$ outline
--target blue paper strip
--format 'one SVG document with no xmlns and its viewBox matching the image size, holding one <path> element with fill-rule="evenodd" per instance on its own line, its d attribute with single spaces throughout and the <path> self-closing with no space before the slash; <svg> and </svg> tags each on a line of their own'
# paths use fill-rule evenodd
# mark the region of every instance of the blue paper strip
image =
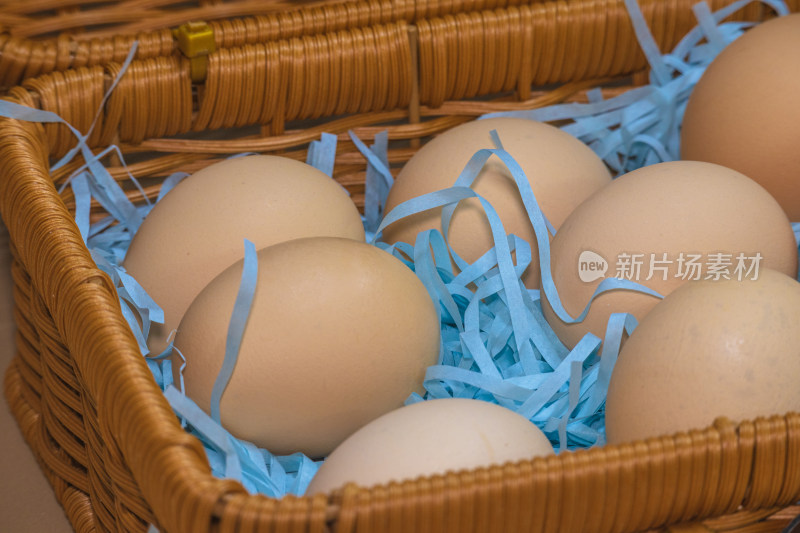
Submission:
<svg viewBox="0 0 800 533">
<path fill-rule="evenodd" d="M 308 151 L 306 163 L 314 167 L 323 172 L 330 177 L 332 177 L 334 168 L 336 152 L 337 140 L 336 134 L 322 133 L 320 140 L 311 142 Z"/>
<path fill-rule="evenodd" d="M 220 370 L 213 385 L 210 404 L 211 417 L 215 422 L 220 423 L 220 401 L 230 379 L 233 374 L 250 311 L 254 298 L 258 274 L 258 260 L 255 246 L 250 240 L 245 240 L 245 248 L 242 273 L 240 285 L 229 324 L 226 340 L 225 356 Z"/>
</svg>

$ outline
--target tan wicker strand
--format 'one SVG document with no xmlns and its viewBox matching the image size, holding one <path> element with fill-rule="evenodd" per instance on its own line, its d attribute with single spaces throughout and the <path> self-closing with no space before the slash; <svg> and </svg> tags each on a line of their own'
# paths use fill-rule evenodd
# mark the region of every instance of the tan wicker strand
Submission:
<svg viewBox="0 0 800 533">
<path fill-rule="evenodd" d="M 45 370 L 43 378 L 44 391 L 48 391 L 48 398 L 51 404 L 48 408 L 55 409 L 54 415 L 60 425 L 81 442 L 83 435 L 83 426 L 82 407 L 80 399 L 80 393 L 68 386 L 51 371 L 49 363 L 44 365 Z M 82 464 L 86 465 L 85 456 L 87 452 L 83 449 L 77 449 L 71 455 Z M 43 359 L 47 356 L 48 351 L 42 350 Z"/>
<path fill-rule="evenodd" d="M 37 78 L 28 81 L 26 87 L 36 92 L 38 98 L 43 104 L 43 108 L 58 113 L 59 107 L 57 98 L 55 97 L 56 87 L 59 80 L 64 76 L 60 73 L 56 73 L 45 78 Z M 48 145 L 54 147 L 59 150 L 63 150 L 67 149 L 66 143 L 67 143 L 66 137 L 69 133 L 68 128 L 61 124 L 48 124 L 45 126 L 48 136 Z"/>
<path fill-rule="evenodd" d="M 431 507 L 432 511 L 429 529 L 434 532 L 446 530 L 448 525 L 448 509 L 447 484 L 446 477 L 442 475 L 436 475 L 431 478 Z M 386 496 L 388 499 L 388 492 Z"/>
<path fill-rule="evenodd" d="M 123 60 L 134 40 L 139 42 L 138 58 L 165 57 L 173 53 L 177 45 L 168 29 L 186 20 L 211 20 L 217 47 L 222 48 L 345 30 L 357 27 L 401 21 L 414 22 L 427 18 L 536 3 L 542 0 L 512 1 L 473 1 L 465 0 L 387 4 L 388 0 L 335 0 L 298 6 L 279 1 L 265 4 L 261 2 L 230 2 L 194 7 L 184 5 L 182 10 L 154 11 L 149 3 L 135 2 L 121 2 L 87 10 L 75 11 L 53 17 L 41 16 L 7 21 L 13 36 L 0 39 L 0 86 L 11 86 L 35 75 L 47 73 L 53 70 L 105 64 Z M 57 38 L 40 42 L 20 37 L 37 35 L 48 32 L 62 32 Z M 673 27 L 672 18 L 656 18 L 656 34 L 663 26 Z M 69 28 L 94 24 L 103 21 L 102 27 L 67 33 Z M 141 19 L 135 23 L 126 23 L 131 13 L 141 9 L 146 4 L 145 11 L 137 11 Z M 659 1 L 652 4 L 660 11 L 664 2 Z M 268 11 L 267 15 L 254 17 L 259 11 Z M 584 1 L 577 9 L 584 9 L 589 3 Z M 9 9 L 0 5 L 0 14 Z M 248 14 L 246 19 L 232 18 Z M 593 10 L 602 15 L 604 10 Z"/>
<path fill-rule="evenodd" d="M 444 65 L 446 62 L 445 50 L 443 46 L 439 45 L 431 45 L 419 47 L 419 99 L 429 102 L 434 102 L 434 106 L 437 100 L 432 96 L 436 90 L 433 84 L 435 79 L 444 82 L 442 77 L 436 78 L 432 75 L 434 64 Z M 438 34 L 434 31 L 430 21 L 422 21 L 417 22 L 418 34 L 418 43 L 433 41 Z"/>
<path fill-rule="evenodd" d="M 734 493 L 733 500 L 737 504 L 743 502 L 748 496 L 750 492 L 750 485 L 753 478 L 753 471 L 758 440 L 758 435 L 755 430 L 755 424 L 751 421 L 745 421 L 736 428 L 738 444 L 737 457 L 739 461 L 738 470 L 738 477 L 735 481 L 735 485 L 737 489 Z"/>
<path fill-rule="evenodd" d="M 700 492 L 696 497 L 698 516 L 706 516 L 714 514 L 722 514 L 725 510 L 724 506 L 727 502 L 724 493 L 724 489 L 721 485 L 721 472 L 724 466 L 719 431 L 709 432 L 693 432 L 693 441 L 700 442 L 705 446 L 707 455 L 706 466 L 706 476 Z"/>
<path fill-rule="evenodd" d="M 588 49 L 590 53 L 584 54 L 585 60 L 585 70 L 579 70 L 575 75 L 580 79 L 589 79 L 601 76 L 600 70 L 602 55 L 602 51 L 606 48 L 609 34 L 607 20 L 607 13 L 604 7 L 605 2 L 602 0 L 596 0 L 584 3 L 584 12 L 581 16 L 586 20 L 586 30 L 582 37 L 585 44 L 581 45 L 584 50 Z"/>
<path fill-rule="evenodd" d="M 653 483 L 650 479 L 650 467 L 648 463 L 649 451 L 645 443 L 632 443 L 623 456 L 627 459 L 623 477 L 620 482 L 622 487 L 630 488 L 630 495 L 623 497 L 630 501 L 629 505 L 623 512 L 618 512 L 617 527 L 628 529 L 632 530 L 640 528 L 639 524 L 645 520 L 645 505 L 648 491 Z M 627 517 L 624 522 L 620 520 L 621 515 Z"/>
<path fill-rule="evenodd" d="M 760 440 L 762 444 L 755 451 L 753 467 L 752 483 L 744 507 L 753 508 L 761 508 L 767 506 L 769 502 L 774 502 L 782 488 L 786 454 L 785 449 L 785 420 L 774 418 L 769 419 L 758 419 L 755 423 L 756 438 Z"/>
<path fill-rule="evenodd" d="M 442 495 L 445 503 L 445 515 L 443 518 L 446 531 L 450 532 L 465 531 L 471 528 L 476 532 L 475 522 L 470 514 L 464 512 L 460 509 L 459 500 L 462 497 L 463 491 L 468 489 L 464 482 L 462 477 L 455 474 L 445 474 L 443 488 L 447 491 Z M 399 508 L 397 513 L 400 514 Z"/>
<path fill-rule="evenodd" d="M 677 488 L 674 513 L 668 516 L 669 522 L 682 522 L 692 520 L 698 515 L 694 508 L 700 503 L 699 495 L 702 488 L 697 477 L 704 475 L 705 465 L 705 450 L 702 443 L 696 445 L 690 432 L 684 432 L 676 439 L 679 462 L 679 483 Z"/>
<path fill-rule="evenodd" d="M 33 46 L 18 38 L 10 38 L 6 35 L 0 35 L 0 49 L 3 53 L 0 56 L 0 86 L 6 87 L 15 85 L 20 82 L 23 78 L 22 74 L 31 57 Z"/>
<path fill-rule="evenodd" d="M 319 109 L 318 117 L 334 116 L 338 113 L 343 113 L 345 108 L 343 101 L 347 100 L 347 93 L 342 90 L 342 76 L 346 74 L 342 72 L 342 55 L 339 51 L 342 45 L 341 38 L 341 33 L 319 34 L 316 39 L 320 50 L 321 63 L 320 67 L 321 71 L 320 76 L 325 78 L 327 88 L 325 93 L 327 97 Z"/>
<path fill-rule="evenodd" d="M 45 43 L 36 42 L 29 45 L 29 51 L 23 53 L 23 57 L 15 58 L 13 52 L 9 51 L 9 48 L 0 46 L 3 50 L 3 57 L 9 54 L 11 58 L 19 64 L 24 65 L 24 71 L 21 75 L 18 73 L 6 71 L 5 77 L 0 80 L 0 85 L 8 86 L 17 83 L 22 79 L 27 79 L 51 71 L 55 62 L 53 49 Z"/>
<path fill-rule="evenodd" d="M 59 396 L 63 403 L 77 413 L 81 413 L 80 390 L 82 384 L 75 374 L 68 355 L 68 349 L 61 343 L 60 334 L 55 328 L 49 313 L 38 295 L 31 303 L 31 316 L 35 321 L 35 325 L 39 342 L 41 369 L 42 373 L 49 373 L 50 386 L 56 386 L 56 381 L 61 384 L 56 387 L 61 392 Z"/>
<path fill-rule="evenodd" d="M 589 501 L 581 491 L 584 480 L 575 478 L 574 474 L 579 474 L 576 468 L 576 461 L 573 454 L 565 455 L 563 460 L 559 461 L 562 470 L 557 475 L 558 481 L 554 484 L 554 488 L 559 490 L 552 492 L 553 500 L 548 511 L 548 520 L 545 531 L 550 532 L 571 532 L 580 531 L 580 527 L 576 529 L 577 521 L 583 518 L 587 505 L 575 505 L 580 501 Z"/>
<path fill-rule="evenodd" d="M 288 58 L 289 72 L 286 79 L 288 84 L 286 91 L 281 94 L 285 99 L 284 110 L 286 114 L 276 117 L 279 121 L 285 122 L 286 118 L 293 116 L 298 116 L 302 104 L 305 99 L 305 95 L 303 91 L 306 73 L 306 64 L 317 58 L 310 57 L 307 62 L 304 57 L 304 43 L 301 37 L 289 40 L 288 44 L 290 51 Z"/>
<path fill-rule="evenodd" d="M 120 529 L 117 524 L 114 512 L 114 501 L 110 487 L 111 483 L 110 479 L 102 468 L 102 460 L 96 451 L 92 463 L 93 467 L 89 471 L 89 476 L 90 487 L 87 491 L 100 529 L 104 531 L 112 531 Z"/>
<path fill-rule="evenodd" d="M 501 469 L 493 468 L 477 469 L 476 482 L 479 496 L 478 505 L 478 520 L 476 523 L 476 529 L 481 528 L 485 530 L 490 530 L 496 528 L 502 531 L 507 529 L 504 509 L 502 503 L 502 499 L 504 495 L 504 484 Z"/>
<path fill-rule="evenodd" d="M 302 119 L 308 119 L 315 118 L 321 114 L 321 105 L 325 99 L 325 95 L 330 94 L 328 85 L 329 81 L 324 63 L 327 58 L 321 57 L 319 36 L 305 36 L 299 40 L 303 44 L 298 49 L 301 56 L 307 60 L 298 63 L 298 70 L 302 71 L 296 86 L 290 88 L 290 93 L 297 98 L 296 115 L 290 115 Z M 315 98 L 310 96 L 315 94 L 319 96 Z"/>
<path fill-rule="evenodd" d="M 694 503 L 691 499 L 696 467 L 703 468 L 702 459 L 697 456 L 705 450 L 694 448 L 689 433 L 679 433 L 675 439 L 676 446 L 678 479 L 675 492 L 675 501 L 672 512 L 667 517 L 667 522 L 681 522 L 696 517 L 692 513 L 691 505 Z"/>
<path fill-rule="evenodd" d="M 122 61 L 129 52 L 133 42 L 137 41 L 139 46 L 137 57 L 142 58 L 171 55 L 176 46 L 170 30 L 162 30 L 125 36 L 117 35 L 103 39 L 95 38 L 89 41 L 76 41 L 74 36 L 62 35 L 55 39 L 39 42 L 16 37 L 4 38 L 0 43 L 0 87 L 7 87 L 20 83 L 25 79 L 57 70 L 87 66 L 104 65 L 112 61 Z"/>
<path fill-rule="evenodd" d="M 786 466 L 785 477 L 786 475 L 783 491 L 778 498 L 781 505 L 785 502 L 797 503 L 792 501 L 793 495 L 800 490 L 800 449 L 797 444 L 800 440 L 800 420 L 792 418 L 787 419 L 787 433 L 788 437 Z"/>
<path fill-rule="evenodd" d="M 552 16 L 553 8 L 551 2 L 546 6 L 536 6 L 532 9 L 526 9 L 524 5 L 520 9 L 523 14 L 523 20 L 531 32 L 530 48 L 526 48 L 524 52 L 524 59 L 532 62 L 529 67 L 530 77 L 528 84 L 541 85 L 541 79 L 548 79 L 550 66 L 549 58 L 553 55 L 552 43 L 555 37 L 556 28 L 552 23 Z"/>
<path fill-rule="evenodd" d="M 480 84 L 477 90 L 478 94 L 497 94 L 506 90 L 505 83 L 508 70 L 508 63 L 511 56 L 509 42 L 511 38 L 511 32 L 503 31 L 508 25 L 509 12 L 498 14 L 496 11 L 483 12 L 483 32 L 486 36 L 487 47 L 484 53 L 484 76 L 479 80 Z M 489 59 L 497 56 L 498 60 L 494 61 Z"/>
<path fill-rule="evenodd" d="M 588 501 L 590 502 L 585 511 L 585 520 L 580 524 L 575 525 L 582 528 L 585 523 L 590 520 L 594 520 L 601 521 L 608 508 L 608 496 L 605 490 L 606 473 L 603 464 L 594 461 L 590 454 L 584 450 L 576 451 L 576 456 L 580 457 L 579 465 L 580 471 L 576 474 L 576 478 L 588 480 L 585 484 L 585 489 L 588 494 Z"/>
<path fill-rule="evenodd" d="M 375 514 L 375 499 L 380 497 L 379 494 L 384 490 L 370 491 L 370 493 L 361 492 L 359 495 L 361 498 L 360 511 L 355 527 L 355 531 L 359 532 L 374 531 L 377 533 L 385 531 L 386 524 L 379 521 Z"/>
<path fill-rule="evenodd" d="M 279 54 L 281 44 L 272 42 L 263 46 L 253 45 L 253 61 L 263 61 L 263 70 L 261 66 L 255 67 L 258 71 L 257 75 L 262 81 L 260 86 L 256 88 L 254 99 L 259 97 L 262 101 L 256 104 L 259 112 L 252 114 L 257 124 L 272 124 L 279 104 L 281 87 L 283 83 L 282 72 L 282 63 Z M 262 133 L 268 129 L 262 126 Z"/>
<path fill-rule="evenodd" d="M 769 508 L 756 511 L 749 511 L 745 510 L 736 512 L 722 517 L 703 521 L 702 524 L 712 531 L 738 531 L 742 529 L 748 528 L 755 524 L 759 524 L 777 513 L 775 508 Z"/>
<path fill-rule="evenodd" d="M 635 476 L 635 456 L 634 449 L 632 444 L 626 444 L 618 447 L 617 453 L 614 458 L 614 467 L 617 471 L 617 478 L 615 484 L 618 488 L 615 513 L 613 525 L 610 531 L 615 532 L 625 531 L 630 527 L 629 520 L 630 522 L 636 492 L 640 483 Z"/>
<path fill-rule="evenodd" d="M 479 114 L 513 108 L 528 109 L 562 101 L 587 101 L 581 87 L 595 84 L 591 82 L 567 86 L 558 90 L 535 93 L 534 99 L 516 104 L 503 102 L 450 102 L 435 110 L 423 108 L 423 114 L 430 116 L 453 113 L 466 116 L 460 119 L 455 117 L 408 126 L 382 126 L 370 127 L 358 126 L 358 122 L 348 119 L 340 124 L 332 123 L 305 131 L 304 135 L 292 142 L 291 146 L 301 146 L 316 137 L 323 131 L 345 131 L 352 128 L 359 134 L 368 138 L 387 128 L 392 139 L 414 138 L 438 132 Z M 109 172 L 114 179 L 121 181 L 127 179 L 129 171 L 135 177 L 159 176 L 163 177 L 179 167 L 190 173 L 219 160 L 193 151 L 185 153 L 167 155 L 131 165 L 127 168 L 110 167 Z M 357 152 L 341 153 L 337 159 L 336 176 L 342 183 L 347 168 L 337 163 L 358 162 L 363 180 L 363 157 Z M 76 162 L 63 167 L 53 174 L 54 183 L 61 183 L 81 164 Z M 398 163 L 406 162 L 414 150 L 391 150 L 389 162 Z M 232 141 L 216 141 L 213 146 L 229 147 L 223 152 L 234 153 L 243 149 Z M 375 117 L 376 121 L 400 118 L 403 114 L 393 113 Z M 283 154 L 299 160 L 305 159 L 305 150 Z M 68 206 L 72 205 L 71 191 L 68 187 L 62 195 Z M 158 194 L 158 186 L 146 187 L 151 200 Z M 626 89 L 616 88 L 604 92 L 605 97 L 610 97 Z M 138 191 L 131 190 L 127 194 L 132 201 L 140 197 Z M 93 212 L 98 213 L 99 205 L 94 199 L 92 203 Z M 135 152 L 137 147 L 122 145 L 126 151 Z M 367 115 L 361 118 L 367 122 L 374 117 Z M 263 139 L 264 146 L 269 146 L 267 139 Z M 345 142 L 346 137 L 340 138 L 340 143 Z M 257 140 L 253 138 L 248 143 Z"/>
<path fill-rule="evenodd" d="M 326 57 L 330 64 L 330 97 L 328 106 L 324 114 L 326 116 L 335 116 L 340 115 L 346 112 L 348 104 L 350 89 L 348 85 L 352 77 L 352 62 L 348 53 L 343 53 L 343 36 L 341 32 L 328 33 L 325 37 Z"/>
<path fill-rule="evenodd" d="M 108 430 L 108 426 L 100 423 L 95 419 L 91 419 L 87 427 L 87 434 L 103 445 L 98 450 L 99 454 L 102 459 L 102 469 L 107 472 L 110 480 L 110 487 L 115 499 L 115 505 L 131 512 L 141 521 L 152 523 L 155 519 L 147 503 L 143 498 L 136 480 L 131 472 L 122 452 L 113 436 Z M 97 412 L 92 405 L 90 412 Z"/>
<path fill-rule="evenodd" d="M 448 53 L 449 61 L 449 66 L 452 66 L 452 75 L 447 78 L 452 81 L 447 85 L 453 87 L 448 93 L 447 99 L 454 100 L 466 99 L 474 96 L 477 91 L 477 86 L 481 78 L 483 63 L 483 57 L 479 52 L 483 47 L 483 34 L 477 26 L 481 23 L 481 16 L 476 17 L 473 21 L 466 13 L 458 13 L 453 16 L 452 23 L 453 38 L 451 44 L 453 50 L 452 55 Z M 470 65 L 470 61 L 477 64 Z"/>
<path fill-rule="evenodd" d="M 35 358 L 38 354 L 37 350 L 29 343 L 28 338 L 17 332 L 16 341 L 18 346 L 17 357 L 17 366 L 16 370 L 19 374 L 24 386 L 20 389 L 26 403 L 29 406 L 38 413 L 41 412 L 41 401 L 42 379 L 40 374 L 35 370 L 35 366 L 38 362 Z"/>
<path fill-rule="evenodd" d="M 24 385 L 21 389 L 27 403 L 37 412 L 41 412 L 42 371 L 38 348 L 38 339 L 35 327 L 30 321 L 28 313 L 30 309 L 27 305 L 28 295 L 23 294 L 24 289 L 16 287 L 13 295 L 15 302 L 15 321 L 17 325 L 17 331 L 15 337 L 17 348 L 16 358 L 17 364 L 17 370 Z M 17 267 L 12 269 L 12 272 L 21 270 Z M 19 276 L 14 276 L 15 283 Z"/>
<path fill-rule="evenodd" d="M 37 456 L 40 466 L 53 487 L 56 495 L 68 516 L 72 518 L 72 525 L 78 533 L 95 533 L 95 517 L 93 509 L 85 493 L 70 485 L 57 476 L 46 466 L 41 456 Z M 24 400 L 22 377 L 17 371 L 17 367 L 13 362 L 6 372 L 5 381 L 5 396 L 12 411 L 15 415 L 26 441 L 32 448 L 36 445 L 33 433 L 40 424 L 40 416 Z"/>
<path fill-rule="evenodd" d="M 397 30 L 404 36 L 403 45 L 409 47 L 407 28 L 404 26 L 391 28 L 383 26 L 375 26 L 376 54 L 372 59 L 374 76 L 376 81 L 374 89 L 374 99 L 371 107 L 364 110 L 383 109 L 394 109 L 398 107 L 392 100 L 392 94 L 400 83 L 399 79 L 403 75 L 408 76 L 408 72 L 397 72 L 395 51 L 391 45 L 390 33 Z M 409 94 L 405 100 L 408 101 Z"/>
<path fill-rule="evenodd" d="M 441 100 L 458 100 L 466 96 L 466 86 L 471 75 L 475 75 L 474 67 L 468 64 L 469 59 L 474 59 L 474 52 L 472 48 L 472 40 L 468 38 L 472 28 L 466 27 L 464 23 L 470 20 L 464 21 L 465 13 L 457 13 L 443 17 L 444 24 L 442 30 L 444 34 L 443 39 L 447 44 L 447 65 L 434 65 L 434 75 L 440 73 L 446 77 L 445 92 L 442 96 Z"/>
<path fill-rule="evenodd" d="M 576 59 L 571 61 L 567 60 L 562 65 L 562 76 L 572 79 L 584 79 L 584 74 L 588 68 L 588 62 L 593 49 L 597 47 L 594 36 L 595 30 L 592 17 L 587 14 L 588 4 L 583 3 L 570 10 L 569 17 L 573 20 L 565 28 L 565 41 L 563 51 L 565 59 L 571 57 Z M 560 4 L 561 9 L 567 8 L 568 3 Z"/>
<path fill-rule="evenodd" d="M 413 92 L 413 79 L 417 73 L 412 72 L 411 28 L 405 24 L 399 22 L 395 25 L 396 31 L 389 32 L 389 38 L 394 40 L 390 45 L 391 54 L 388 74 L 393 75 L 396 83 L 389 81 L 392 96 L 388 104 L 388 108 L 410 108 L 412 104 Z"/>
<path fill-rule="evenodd" d="M 777 504 L 781 506 L 798 503 L 794 499 L 794 495 L 800 488 L 800 473 L 798 470 L 798 464 L 800 464 L 800 458 L 796 444 L 800 435 L 798 432 L 797 419 L 790 418 L 785 420 L 786 441 L 785 448 L 786 457 L 784 469 L 781 473 L 783 476 L 783 486 L 781 491 L 776 497 Z"/>
<path fill-rule="evenodd" d="M 121 2 L 109 4 L 103 9 L 87 9 L 58 13 L 53 16 L 39 16 L 35 15 L 15 20 L 10 27 L 12 34 L 19 37 L 32 37 L 90 29 L 92 37 L 107 37 L 116 34 L 132 34 L 142 31 L 151 31 L 175 26 L 175 21 L 196 20 L 207 20 L 266 13 L 291 7 L 291 3 L 280 0 L 272 0 L 260 3 L 246 0 L 215 5 L 193 6 L 178 10 L 164 10 L 154 9 L 150 6 L 143 7 L 135 2 Z M 89 33 L 79 31 L 75 33 Z"/>
<path fill-rule="evenodd" d="M 576 79 L 575 68 L 580 60 L 580 56 L 588 53 L 587 49 L 579 50 L 578 33 L 584 33 L 583 25 L 585 21 L 576 13 L 583 7 L 579 5 L 571 6 L 564 0 L 554 2 L 556 20 L 564 20 L 565 22 L 556 26 L 556 32 L 555 49 L 552 57 L 553 69 L 552 78 L 559 80 L 565 80 L 572 81 Z"/>
</svg>

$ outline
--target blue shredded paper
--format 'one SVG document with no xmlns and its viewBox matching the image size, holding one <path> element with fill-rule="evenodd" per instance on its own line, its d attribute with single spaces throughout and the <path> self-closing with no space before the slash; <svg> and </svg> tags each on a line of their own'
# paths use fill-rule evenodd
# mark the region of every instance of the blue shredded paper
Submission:
<svg viewBox="0 0 800 533">
<path fill-rule="evenodd" d="M 629 314 L 612 314 L 603 340 L 588 333 L 571 351 L 562 345 L 542 315 L 540 291 L 527 289 L 519 279 L 532 259 L 530 243 L 506 233 L 493 206 L 469 187 L 488 158 L 494 154 L 506 165 L 517 184 L 536 235 L 544 291 L 558 316 L 566 322 L 580 321 L 587 311 L 573 318 L 562 307 L 550 273 L 549 235 L 556 232 L 539 208 L 527 177 L 494 133 L 494 145 L 476 153 L 450 188 L 416 198 L 384 213 L 386 198 L 393 181 L 388 162 L 388 135 L 380 133 L 369 147 L 351 133 L 350 137 L 367 160 L 364 224 L 368 240 L 398 258 L 416 273 L 437 306 L 441 323 L 442 361 L 428 369 L 424 379 L 425 396 L 411 395 L 407 404 L 435 398 L 475 398 L 500 404 L 525 416 L 542 429 L 558 450 L 604 444 L 603 408 L 610 377 L 624 336 L 634 330 L 637 321 Z M 563 129 L 585 142 L 618 174 L 649 164 L 679 159 L 679 127 L 689 94 L 711 60 L 746 29 L 747 23 L 719 23 L 750 0 L 741 0 L 713 14 L 704 3 L 693 7 L 699 23 L 669 54 L 661 55 L 635 0 L 625 0 L 635 31 L 651 67 L 651 83 L 606 101 L 599 90 L 590 91 L 588 104 L 564 104 L 528 111 L 496 113 L 483 117 L 514 116 L 543 121 L 568 120 Z M 223 367 L 214 385 L 211 417 L 184 395 L 182 382 L 175 387 L 169 351 L 146 359 L 156 381 L 186 429 L 202 441 L 214 476 L 238 479 L 248 491 L 275 497 L 303 493 L 320 464 L 303 455 L 276 456 L 228 433 L 220 421 L 219 402 L 234 368 L 255 288 L 258 268 L 255 247 L 246 241 L 242 281 L 229 328 Z M 163 311 L 121 266 L 127 245 L 153 204 L 134 205 L 99 161 L 116 146 L 94 156 L 85 143 L 92 130 L 83 135 L 68 124 L 78 140 L 76 147 L 52 168 L 59 168 L 80 154 L 86 163 L 67 180 L 75 197 L 75 222 L 98 267 L 109 275 L 118 291 L 122 313 L 128 321 L 144 356 L 150 355 L 145 341 L 152 323 L 163 323 Z M 476 197 L 484 209 L 496 245 L 471 265 L 448 247 L 446 229 L 459 201 Z M 433 230 L 420 233 L 414 243 L 387 244 L 380 241 L 381 230 L 398 219 L 441 206 L 443 233 Z M 331 176 L 336 157 L 336 136 L 325 134 L 310 146 L 307 162 Z M 65 122 L 53 113 L 35 110 L 0 100 L 0 116 L 39 122 Z M 600 283 L 595 294 L 620 288 L 655 293 L 633 282 L 609 278 Z M 89 216 L 92 197 L 110 214 L 92 225 Z M 186 174 L 177 172 L 163 182 L 157 201 L 164 197 Z M 789 12 L 781 1 L 762 0 L 780 15 Z M 135 45 L 105 98 L 121 79 L 136 50 Z M 800 222 L 792 224 L 800 243 Z"/>
</svg>

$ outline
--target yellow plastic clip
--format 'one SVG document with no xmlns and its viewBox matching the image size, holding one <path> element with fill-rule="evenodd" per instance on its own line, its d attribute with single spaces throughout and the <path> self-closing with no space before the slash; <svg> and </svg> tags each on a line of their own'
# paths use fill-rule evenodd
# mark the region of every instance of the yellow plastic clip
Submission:
<svg viewBox="0 0 800 533">
<path fill-rule="evenodd" d="M 205 80 L 207 72 L 208 55 L 215 52 L 216 47 L 213 30 L 206 22 L 200 21 L 186 22 L 172 32 L 177 41 L 179 50 L 190 60 L 190 66 L 191 78 L 193 82 L 201 82 Z"/>
</svg>

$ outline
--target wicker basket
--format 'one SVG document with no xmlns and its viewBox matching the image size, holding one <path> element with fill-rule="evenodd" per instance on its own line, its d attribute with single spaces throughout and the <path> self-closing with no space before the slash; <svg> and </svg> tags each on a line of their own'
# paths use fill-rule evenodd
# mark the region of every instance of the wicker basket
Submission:
<svg viewBox="0 0 800 533">
<path fill-rule="evenodd" d="M 11 235 L 18 352 L 5 377 L 6 398 L 76 531 L 145 531 L 149 522 L 168 532 L 478 531 L 629 532 L 668 527 L 672 531 L 779 531 L 800 513 L 800 507 L 786 507 L 800 500 L 800 416 L 792 413 L 735 425 L 723 419 L 705 429 L 630 444 L 563 453 L 555 457 L 424 478 L 367 489 L 351 485 L 329 495 L 275 499 L 247 494 L 239 483 L 212 477 L 201 443 L 183 431 L 153 379 L 122 316 L 111 280 L 96 268 L 73 221 L 71 192 L 55 192 L 78 163 L 50 172 L 49 161 L 75 143 L 65 126 L 0 120 L 0 211 Z M 255 39 L 249 45 L 223 47 L 208 57 L 206 81 L 192 84 L 190 60 L 172 52 L 134 61 L 106 105 L 89 143 L 97 148 L 117 142 L 132 162 L 128 168 L 156 194 L 159 180 L 175 170 L 195 171 L 229 153 L 258 150 L 304 159 L 306 144 L 324 131 L 340 134 L 335 177 L 349 189 L 357 203 L 363 200 L 365 161 L 344 133 L 351 128 L 364 140 L 384 129 L 390 130 L 390 162 L 401 165 L 427 137 L 489 111 L 532 108 L 566 100 L 583 100 L 586 88 L 611 81 L 606 96 L 625 90 L 645 66 L 623 4 L 617 0 L 577 0 L 507 6 L 505 2 L 352 3 L 352 13 L 384 13 L 386 5 L 414 14 L 375 21 L 353 18 L 337 30 L 287 38 Z M 9 91 L 8 100 L 55 112 L 84 132 L 89 127 L 109 82 L 121 65 L 113 63 L 38 76 Z M 689 1 L 641 0 L 642 9 L 663 51 L 670 48 L 694 24 Z M 738 16 L 756 20 L 764 15 L 753 5 Z M 111 174 L 122 182 L 128 177 L 124 169 L 111 163 Z M 445 59 L 452 68 L 434 68 Z"/>
<path fill-rule="evenodd" d="M 198 2 L 171 0 L 123 0 L 112 2 L 61 0 L 11 1 L 0 1 L 0 88 L 8 88 L 38 75 L 74 68 L 120 62 L 125 58 L 134 40 L 139 42 L 138 59 L 170 56 L 179 49 L 189 56 L 204 55 L 216 49 L 317 34 L 401 21 L 412 23 L 423 19 L 529 3 L 537 0 L 453 0 L 449 1 L 375 0 L 368 2 L 356 0 L 202 0 Z M 174 30 L 186 21 L 207 21 L 213 40 L 205 42 L 188 50 Z"/>
</svg>

